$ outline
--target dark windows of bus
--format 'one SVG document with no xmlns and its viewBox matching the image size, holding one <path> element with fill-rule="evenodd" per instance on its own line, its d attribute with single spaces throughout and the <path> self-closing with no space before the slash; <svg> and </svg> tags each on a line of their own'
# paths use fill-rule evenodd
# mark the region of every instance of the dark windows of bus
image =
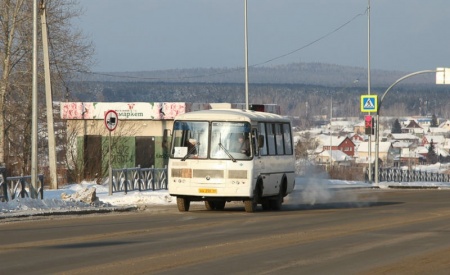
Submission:
<svg viewBox="0 0 450 275">
<path fill-rule="evenodd" d="M 259 135 L 263 136 L 264 141 L 263 145 L 260 149 L 260 154 L 263 155 L 267 155 L 267 145 L 266 128 L 266 124 L 263 122 L 262 122 L 258 124 L 259 130 L 258 128 Z"/>
<path fill-rule="evenodd" d="M 283 131 L 285 147 L 285 153 L 290 155 L 293 153 L 292 146 L 291 133 L 291 129 L 290 124 L 285 123 L 284 125 L 283 123 Z"/>
</svg>

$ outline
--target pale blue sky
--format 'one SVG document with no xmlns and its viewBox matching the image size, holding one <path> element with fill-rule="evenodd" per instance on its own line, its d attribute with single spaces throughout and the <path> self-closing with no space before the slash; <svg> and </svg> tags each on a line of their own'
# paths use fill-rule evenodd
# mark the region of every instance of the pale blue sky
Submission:
<svg viewBox="0 0 450 275">
<path fill-rule="evenodd" d="M 244 67 L 244 0 L 79 0 L 81 7 L 85 9 L 85 14 L 75 23 L 95 44 L 97 65 L 91 70 L 104 72 L 135 71 L 166 69 L 210 67 Z M 318 62 L 361 67 L 367 68 L 367 14 L 368 0 L 248 0 L 248 21 L 249 65 L 262 64 L 266 66 L 296 62 Z M 399 70 L 409 72 L 450 66 L 450 0 L 371 0 L 371 69 Z M 280 56 L 272 62 L 264 63 Z"/>
</svg>

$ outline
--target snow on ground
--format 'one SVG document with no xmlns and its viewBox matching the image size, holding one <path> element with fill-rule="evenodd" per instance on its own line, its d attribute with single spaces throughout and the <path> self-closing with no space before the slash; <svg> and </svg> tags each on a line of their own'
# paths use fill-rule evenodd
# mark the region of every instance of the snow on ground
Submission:
<svg viewBox="0 0 450 275">
<path fill-rule="evenodd" d="M 122 191 L 109 196 L 108 184 L 99 185 L 95 183 L 84 182 L 79 184 L 73 184 L 62 186 L 56 190 L 44 189 L 44 199 L 18 198 L 8 202 L 0 202 L 0 219 L 8 217 L 39 215 L 46 215 L 66 213 L 74 213 L 110 211 L 123 211 L 127 209 L 133 209 L 140 206 L 157 205 L 176 205 L 176 199 L 168 194 L 168 190 L 148 191 L 131 191 L 126 194 Z M 375 186 L 368 183 L 353 181 L 332 180 L 315 176 L 308 177 L 304 176 L 296 178 L 296 183 L 294 191 L 286 198 L 286 202 L 295 201 L 307 204 L 311 204 L 329 201 L 333 198 L 334 190 L 353 188 L 388 188 L 393 186 L 402 187 L 430 187 L 442 189 L 450 189 L 450 183 L 432 182 L 382 182 Z M 82 202 L 71 199 L 62 199 L 63 193 L 70 196 L 91 187 L 96 188 L 96 192 L 99 202 L 92 204 Z M 427 168 L 434 171 L 439 170 L 436 166 Z"/>
</svg>

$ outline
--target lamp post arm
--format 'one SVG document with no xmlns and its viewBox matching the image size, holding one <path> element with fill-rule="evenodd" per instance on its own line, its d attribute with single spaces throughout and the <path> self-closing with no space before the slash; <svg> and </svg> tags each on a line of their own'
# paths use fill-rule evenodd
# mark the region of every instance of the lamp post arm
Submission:
<svg viewBox="0 0 450 275">
<path fill-rule="evenodd" d="M 424 71 L 420 71 L 409 74 L 404 76 L 400 78 L 387 88 L 387 89 L 382 96 L 378 104 L 377 113 L 378 116 L 384 98 L 389 91 L 397 84 L 405 79 L 419 74 L 431 73 L 435 73 L 438 71 L 436 70 L 422 70 Z"/>
<path fill-rule="evenodd" d="M 402 77 L 389 86 L 382 96 L 379 102 L 378 103 L 376 115 L 376 119 L 377 127 L 376 125 L 375 144 L 375 153 L 376 157 L 375 162 L 375 184 L 379 184 L 379 114 L 382 102 L 387 93 L 398 83 L 402 81 L 407 78 L 420 74 L 429 73 L 435 73 L 438 71 L 436 70 L 423 70 L 425 71 L 420 71 L 409 74 Z"/>
</svg>

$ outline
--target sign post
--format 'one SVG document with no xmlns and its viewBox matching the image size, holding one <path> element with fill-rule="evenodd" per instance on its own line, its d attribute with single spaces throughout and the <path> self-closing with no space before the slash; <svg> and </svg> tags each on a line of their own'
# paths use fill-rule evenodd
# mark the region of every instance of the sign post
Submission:
<svg viewBox="0 0 450 275">
<path fill-rule="evenodd" d="M 376 111 L 378 107 L 378 99 L 377 95 L 361 95 L 361 101 L 360 99 L 361 107 L 361 112 L 376 112 Z"/>
<path fill-rule="evenodd" d="M 368 143 L 368 180 L 371 185 L 372 181 L 372 152 L 371 154 L 372 148 L 372 133 L 373 125 L 372 117 L 370 113 L 376 111 L 378 107 L 378 99 L 377 95 L 372 95 L 368 94 L 370 95 L 361 95 L 360 105 L 361 107 L 361 112 L 366 112 L 370 114 L 367 116 L 365 116 L 365 133 L 366 135 L 367 133 L 369 142 Z"/>
<path fill-rule="evenodd" d="M 118 122 L 118 114 L 114 110 L 110 110 L 105 113 L 104 121 L 106 127 L 109 131 L 109 157 L 108 161 L 109 165 L 109 195 L 112 195 L 112 183 L 113 185 L 112 176 L 111 153 L 111 132 L 115 130 L 117 126 Z"/>
</svg>

